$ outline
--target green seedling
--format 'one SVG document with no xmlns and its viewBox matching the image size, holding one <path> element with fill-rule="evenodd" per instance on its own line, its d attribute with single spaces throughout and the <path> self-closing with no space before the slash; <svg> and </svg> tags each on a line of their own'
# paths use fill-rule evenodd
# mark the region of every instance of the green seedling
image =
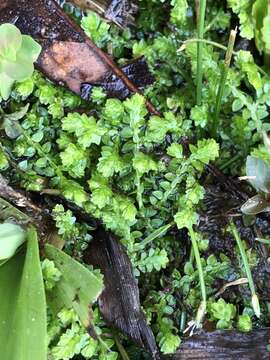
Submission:
<svg viewBox="0 0 270 360">
<path fill-rule="evenodd" d="M 34 71 L 34 67 L 33 63 L 37 60 L 41 50 L 41 46 L 28 35 L 22 35 L 19 29 L 15 25 L 9 24 L 2 24 L 0 27 L 0 96 L 5 100 L 7 100 L 11 92 L 12 86 L 15 81 L 21 81 L 30 77 Z"/>
</svg>

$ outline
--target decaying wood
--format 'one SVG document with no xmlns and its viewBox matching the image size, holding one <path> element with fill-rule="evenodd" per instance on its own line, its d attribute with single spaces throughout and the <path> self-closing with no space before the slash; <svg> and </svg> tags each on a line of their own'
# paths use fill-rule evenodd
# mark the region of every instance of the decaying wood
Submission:
<svg viewBox="0 0 270 360">
<path fill-rule="evenodd" d="M 110 21 L 115 23 L 117 25 L 122 28 L 134 24 L 134 16 L 138 10 L 138 7 L 133 3 L 128 0 L 71 0 L 71 2 L 85 10 L 90 9 L 97 13 L 101 16 Z"/>
<path fill-rule="evenodd" d="M 121 80 L 125 87 L 131 92 L 141 93 L 138 88 L 113 61 L 108 55 L 95 46 L 95 45 L 84 33 L 81 28 L 70 19 L 56 2 L 52 0 L 2 0 L 0 4 L 0 23 L 12 22 L 20 29 L 23 34 L 28 34 L 38 41 L 43 48 L 36 65 L 47 77 L 58 84 L 66 86 L 67 88 L 80 95 L 82 84 L 86 83 L 93 84 L 102 84 L 104 80 L 113 74 L 115 78 Z M 148 109 L 151 113 L 158 114 L 158 112 L 150 102 L 147 102 Z"/>
<path fill-rule="evenodd" d="M 111 233 L 107 232 L 99 227 L 93 234 L 93 239 L 86 251 L 84 261 L 89 264 L 101 269 L 104 276 L 104 280 L 105 288 L 98 300 L 101 312 L 108 325 L 118 329 L 129 337 L 135 342 L 147 350 L 151 355 L 153 359 L 158 359 L 159 357 L 157 348 L 153 334 L 150 328 L 147 324 L 140 306 L 139 292 L 138 285 L 134 277 L 130 261 L 123 247 Z"/>
<path fill-rule="evenodd" d="M 140 89 L 152 84 L 153 84 L 154 80 L 153 76 L 150 73 L 146 62 L 143 57 L 137 59 L 122 67 L 121 68 L 122 70 L 135 85 Z M 116 97 L 123 100 L 131 94 L 130 90 L 126 87 L 120 78 L 115 78 L 114 74 L 110 74 L 105 78 L 104 78 L 102 83 L 95 84 L 103 87 L 106 91 L 109 97 Z M 83 83 L 81 87 L 81 97 L 86 100 L 90 99 L 91 92 L 93 88 L 93 84 L 87 83 Z"/>
<path fill-rule="evenodd" d="M 0 197 L 6 200 L 7 202 L 12 204 L 29 216 L 29 222 L 32 222 L 37 228 L 42 239 L 48 238 L 54 228 L 53 224 L 48 212 L 42 207 L 34 203 L 23 191 L 17 190 L 10 186 L 5 178 L 0 174 Z M 7 212 L 8 210 L 6 206 L 0 206 L 0 210 L 3 212 Z"/>
<path fill-rule="evenodd" d="M 224 331 L 204 332 L 184 340 L 178 352 L 170 357 L 164 357 L 164 359 L 179 360 L 270 360 L 270 354 L 267 350 L 267 345 L 270 338 L 270 328 L 262 329 L 246 333 L 234 331 Z"/>
</svg>

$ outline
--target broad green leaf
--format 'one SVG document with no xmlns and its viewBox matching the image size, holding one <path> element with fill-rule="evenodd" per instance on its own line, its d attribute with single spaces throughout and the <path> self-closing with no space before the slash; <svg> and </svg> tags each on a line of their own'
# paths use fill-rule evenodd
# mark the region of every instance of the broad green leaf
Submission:
<svg viewBox="0 0 270 360">
<path fill-rule="evenodd" d="M 1 303 L 0 312 L 0 340 L 1 358 L 7 360 L 47 360 L 47 343 L 46 320 L 46 305 L 44 288 L 40 264 L 38 243 L 36 231 L 34 229 L 30 229 L 27 234 L 27 247 L 26 254 L 22 251 L 0 267 L 0 299 Z"/>
<path fill-rule="evenodd" d="M 12 62 L 7 60 L 2 61 L 2 72 L 14 80 L 24 80 L 30 77 L 31 77 L 32 74 L 34 70 L 34 68 L 33 64 L 30 59 L 26 60 L 23 58 L 19 57 L 18 53 L 17 56 L 16 62 Z"/>
<path fill-rule="evenodd" d="M 18 28 L 15 26 L 11 24 L 2 24 L 0 27 L 0 52 L 1 56 L 2 56 L 8 60 L 13 61 L 17 60 L 16 59 L 16 52 L 20 49 L 22 42 L 22 36 Z"/>
<path fill-rule="evenodd" d="M 266 192 L 264 193 L 270 192 L 270 168 L 268 164 L 264 161 L 258 158 L 252 156 L 248 156 L 247 158 L 246 165 L 246 173 L 249 178 L 250 178 L 249 181 L 254 188 L 259 191 Z"/>
<path fill-rule="evenodd" d="M 15 253 L 21 244 L 22 245 L 25 240 L 25 233 L 23 229 L 19 226 L 15 224 L 11 223 L 4 223 L 0 224 L 0 260 L 8 259 L 12 257 Z"/>
<path fill-rule="evenodd" d="M 7 100 L 9 98 L 11 91 L 13 83 L 14 85 L 14 80 L 12 79 L 4 73 L 0 73 L 0 96 L 5 100 Z"/>
<path fill-rule="evenodd" d="M 103 288 L 103 283 L 101 279 L 91 271 L 62 251 L 48 244 L 45 247 L 45 252 L 48 259 L 54 261 L 54 263 L 62 275 L 60 279 L 55 285 L 52 292 L 48 292 L 48 302 L 53 311 L 59 311 L 62 307 L 73 308 L 78 315 L 83 325 L 87 328 L 91 323 L 91 304 L 96 301 Z"/>
<path fill-rule="evenodd" d="M 42 49 L 42 47 L 30 36 L 26 35 L 22 35 L 22 44 L 20 49 L 17 54 L 19 60 L 20 59 L 24 59 L 25 61 L 29 61 L 30 58 L 32 62 L 35 62 L 37 60 Z"/>
</svg>

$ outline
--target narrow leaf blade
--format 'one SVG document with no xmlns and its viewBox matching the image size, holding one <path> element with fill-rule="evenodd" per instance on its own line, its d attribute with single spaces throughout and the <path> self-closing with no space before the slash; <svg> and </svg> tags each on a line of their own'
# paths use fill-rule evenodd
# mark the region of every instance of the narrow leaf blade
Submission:
<svg viewBox="0 0 270 360">
<path fill-rule="evenodd" d="M 91 323 L 91 304 L 95 302 L 103 289 L 103 283 L 100 277 L 97 276 L 81 264 L 60 250 L 51 245 L 47 244 L 45 247 L 45 251 L 46 255 L 49 259 L 54 261 L 56 267 L 58 268 L 62 275 L 60 279 L 56 284 L 52 292 L 48 293 L 47 297 L 50 305 L 54 311 L 59 311 L 64 306 L 68 308 L 73 308 L 78 315 L 83 325 L 87 328 Z"/>
<path fill-rule="evenodd" d="M 47 343 L 46 320 L 46 307 L 45 294 L 41 269 L 40 264 L 38 243 L 36 231 L 30 228 L 27 235 L 27 247 L 26 254 L 20 252 L 0 268 L 0 299 L 1 303 L 0 312 L 0 340 L 1 356 L 6 360 L 30 360 L 34 359 L 43 360 L 47 360 Z"/>
</svg>

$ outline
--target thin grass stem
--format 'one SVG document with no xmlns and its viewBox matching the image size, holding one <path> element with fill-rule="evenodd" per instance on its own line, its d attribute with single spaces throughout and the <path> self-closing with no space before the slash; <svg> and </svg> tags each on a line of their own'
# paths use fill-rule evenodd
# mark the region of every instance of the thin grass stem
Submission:
<svg viewBox="0 0 270 360">
<path fill-rule="evenodd" d="M 237 31 L 235 30 L 231 30 L 227 49 L 223 66 L 219 85 L 216 102 L 214 115 L 214 119 L 211 132 L 212 137 L 216 138 L 217 136 L 217 130 L 220 124 L 219 118 L 221 106 L 225 88 L 227 77 L 231 62 Z"/>
<path fill-rule="evenodd" d="M 198 42 L 197 47 L 197 70 L 196 79 L 197 93 L 196 91 L 197 99 L 197 105 L 201 105 L 202 99 L 202 83 L 203 75 L 202 60 L 203 44 L 202 42 Z M 203 40 L 204 32 L 205 13 L 206 7 L 206 0 L 200 0 L 199 2 L 199 6 L 198 27 L 198 38 Z"/>
<path fill-rule="evenodd" d="M 196 236 L 192 227 L 189 227 L 188 229 L 191 241 L 195 259 L 197 268 L 198 270 L 200 287 L 201 291 L 201 302 L 199 308 L 197 312 L 196 322 L 196 326 L 199 327 L 202 321 L 206 311 L 206 305 L 207 299 L 206 290 L 203 272 L 202 264 L 200 255 L 197 241 Z"/>
<path fill-rule="evenodd" d="M 232 233 L 235 239 L 240 252 L 240 253 L 243 263 L 246 275 L 248 280 L 249 286 L 251 293 L 252 296 L 251 301 L 255 314 L 259 319 L 260 316 L 260 306 L 257 294 L 256 293 L 255 287 L 250 267 L 248 261 L 246 253 L 244 248 L 243 243 L 240 237 L 237 229 L 233 221 L 231 221 L 229 226 Z"/>
<path fill-rule="evenodd" d="M 122 360 L 130 360 L 129 356 L 128 355 L 119 338 L 115 333 L 114 335 L 114 339 L 117 347 L 121 356 Z"/>
</svg>

